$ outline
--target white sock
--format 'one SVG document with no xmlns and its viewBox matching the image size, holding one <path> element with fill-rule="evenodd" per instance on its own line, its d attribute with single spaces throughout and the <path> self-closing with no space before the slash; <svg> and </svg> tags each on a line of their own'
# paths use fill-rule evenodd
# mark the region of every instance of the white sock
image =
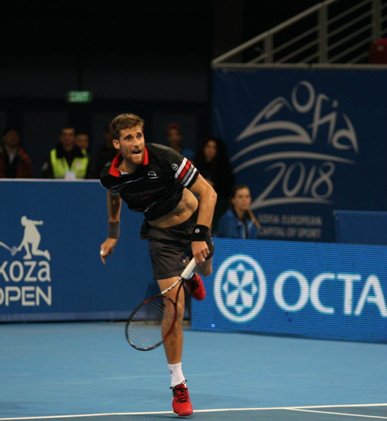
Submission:
<svg viewBox="0 0 387 421">
<path fill-rule="evenodd" d="M 171 376 L 171 387 L 175 387 L 177 385 L 182 383 L 185 379 L 185 378 L 182 371 L 182 364 L 181 362 L 177 364 L 168 364 L 168 366 Z"/>
</svg>

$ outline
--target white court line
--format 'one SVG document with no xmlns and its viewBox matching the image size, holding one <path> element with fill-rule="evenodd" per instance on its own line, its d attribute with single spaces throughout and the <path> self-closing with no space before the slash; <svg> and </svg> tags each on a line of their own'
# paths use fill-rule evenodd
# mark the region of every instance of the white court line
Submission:
<svg viewBox="0 0 387 421">
<path fill-rule="evenodd" d="M 333 405 L 311 406 L 287 407 L 276 407 L 242 408 L 233 408 L 209 409 L 194 410 L 195 413 L 226 412 L 233 411 L 252 411 L 285 410 L 298 410 L 318 408 L 329 408 L 336 407 L 334 408 L 349 407 L 366 407 L 387 406 L 387 403 L 380 403 L 378 404 L 364 404 L 342 405 Z M 24 417 L 0 418 L 0 421 L 34 420 L 49 419 L 59 419 L 72 418 L 91 417 L 114 416 L 149 415 L 170 414 L 174 413 L 171 411 L 157 411 L 153 412 L 138 412 L 116 413 L 105 413 L 85 414 L 63 415 L 44 416 Z M 323 411 L 318 412 L 329 413 Z"/>
<path fill-rule="evenodd" d="M 302 409 L 325 408 L 331 408 L 335 407 L 339 408 L 352 407 L 370 407 L 383 406 L 387 406 L 387 403 L 380 403 L 376 404 L 365 404 L 339 405 L 331 405 L 311 406 L 300 406 L 292 407 L 293 408 Z M 290 407 L 286 408 L 283 409 L 290 409 Z"/>
<path fill-rule="evenodd" d="M 364 415 L 360 414 L 342 413 L 326 411 L 320 411 L 308 409 L 300 409 L 292 408 L 294 409 L 289 409 L 287 410 L 294 411 L 305 412 L 312 413 L 329 414 L 353 417 L 372 418 L 383 419 L 387 419 L 387 417 L 378 416 Z"/>
</svg>

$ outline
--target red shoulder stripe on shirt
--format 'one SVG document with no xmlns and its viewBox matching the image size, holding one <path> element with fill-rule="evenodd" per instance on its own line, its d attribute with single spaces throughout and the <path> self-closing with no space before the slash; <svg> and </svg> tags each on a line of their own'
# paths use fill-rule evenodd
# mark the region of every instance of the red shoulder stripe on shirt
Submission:
<svg viewBox="0 0 387 421">
<path fill-rule="evenodd" d="M 144 159 L 142 165 L 148 165 L 149 161 L 148 150 L 145 146 L 144 151 Z"/>
<path fill-rule="evenodd" d="M 120 173 L 117 167 L 118 167 L 119 164 L 121 159 L 121 153 L 120 151 L 114 159 L 113 159 L 109 172 L 109 174 L 116 177 L 120 177 Z"/>
<path fill-rule="evenodd" d="M 181 172 L 179 176 L 178 177 L 178 181 L 181 181 L 185 176 L 191 165 L 191 162 L 187 160 L 187 162 L 184 168 Z"/>
</svg>

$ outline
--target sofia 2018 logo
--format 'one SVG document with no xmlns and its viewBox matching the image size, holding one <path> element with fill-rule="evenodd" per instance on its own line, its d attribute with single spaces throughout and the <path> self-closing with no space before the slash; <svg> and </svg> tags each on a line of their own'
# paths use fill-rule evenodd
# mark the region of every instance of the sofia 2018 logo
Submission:
<svg viewBox="0 0 387 421">
<path fill-rule="evenodd" d="M 301 81 L 294 86 L 289 101 L 284 97 L 277 97 L 264 107 L 235 140 L 241 149 L 231 157 L 236 174 L 252 166 L 274 162 L 263 169 L 264 172 L 274 171 L 274 176 L 265 188 L 252 203 L 252 210 L 272 206 L 302 203 L 333 204 L 331 196 L 334 190 L 334 175 L 337 165 L 355 165 L 359 147 L 356 132 L 350 118 L 343 112 L 339 112 L 339 102 L 323 93 L 317 93 L 313 85 L 307 81 Z M 246 146 L 242 146 L 245 140 L 253 138 L 253 142 Z M 266 153 L 259 149 L 270 147 L 270 151 Z M 302 117 L 303 123 L 297 122 L 297 116 Z M 274 150 L 281 144 L 281 151 Z M 318 144 L 319 150 L 315 149 Z"/>
</svg>

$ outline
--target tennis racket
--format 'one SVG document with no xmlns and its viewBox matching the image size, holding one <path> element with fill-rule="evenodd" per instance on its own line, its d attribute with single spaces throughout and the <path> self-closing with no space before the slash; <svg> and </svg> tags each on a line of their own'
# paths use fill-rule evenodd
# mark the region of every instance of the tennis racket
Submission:
<svg viewBox="0 0 387 421">
<path fill-rule="evenodd" d="M 138 350 L 145 351 L 151 350 L 156 348 L 166 341 L 174 327 L 177 317 L 177 304 L 180 290 L 185 280 L 189 278 L 196 265 L 194 257 L 186 267 L 178 280 L 169 287 L 160 293 L 147 299 L 137 306 L 131 314 L 126 324 L 126 337 L 130 345 Z M 164 294 L 177 287 L 178 288 L 175 301 Z M 169 307 L 169 311 L 165 311 Z"/>
</svg>

